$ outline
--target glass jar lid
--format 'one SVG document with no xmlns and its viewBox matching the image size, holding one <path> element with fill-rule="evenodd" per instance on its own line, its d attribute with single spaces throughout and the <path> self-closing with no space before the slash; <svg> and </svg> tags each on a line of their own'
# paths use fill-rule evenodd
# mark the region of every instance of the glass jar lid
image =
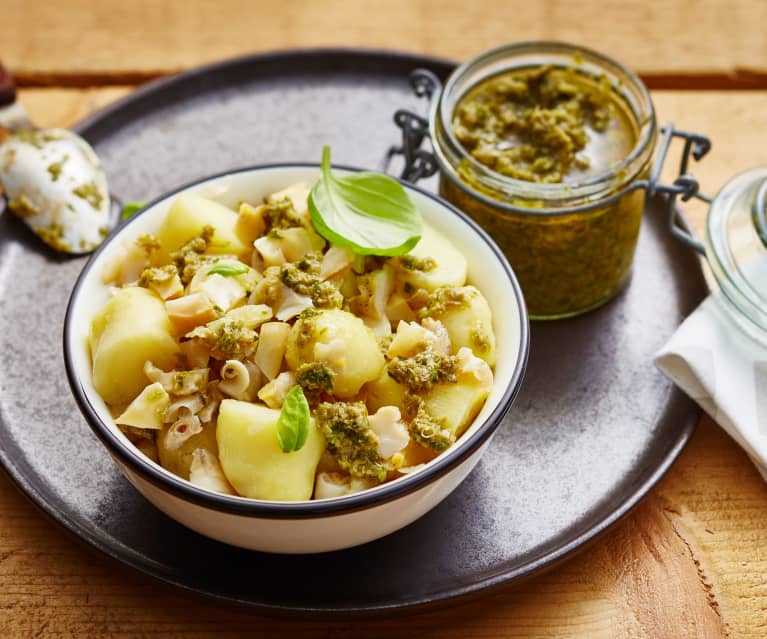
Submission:
<svg viewBox="0 0 767 639">
<path fill-rule="evenodd" d="M 736 318 L 751 333 L 756 327 L 761 342 L 767 334 L 767 221 L 764 217 L 765 211 L 764 199 L 767 192 L 767 167 L 760 167 L 740 173 L 726 183 L 713 200 L 708 214 L 705 241 L 706 255 L 713 274 L 723 295 L 736 311 Z"/>
</svg>

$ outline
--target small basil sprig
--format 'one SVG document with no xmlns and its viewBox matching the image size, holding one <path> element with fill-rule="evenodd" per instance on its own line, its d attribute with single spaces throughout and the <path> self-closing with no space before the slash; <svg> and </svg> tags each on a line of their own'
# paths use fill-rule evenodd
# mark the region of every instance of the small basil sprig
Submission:
<svg viewBox="0 0 767 639">
<path fill-rule="evenodd" d="M 124 204 L 121 210 L 121 218 L 123 221 L 128 219 L 133 216 L 137 212 L 147 204 L 147 201 L 136 201 L 134 202 L 129 202 Z"/>
<path fill-rule="evenodd" d="M 420 214 L 405 190 L 397 181 L 383 174 L 367 172 L 354 173 L 343 177 L 332 175 L 329 147 L 324 147 L 323 152 L 320 178 L 311 191 L 308 202 L 312 222 L 319 233 L 326 239 L 335 244 L 346 247 L 361 255 L 399 256 L 409 252 L 419 241 L 422 230 Z"/>
<path fill-rule="evenodd" d="M 208 271 L 208 275 L 218 274 L 226 277 L 230 277 L 240 275 L 247 273 L 249 269 L 246 265 L 240 263 L 222 262 L 215 265 Z"/>
<path fill-rule="evenodd" d="M 310 411 L 308 403 L 301 387 L 297 384 L 289 391 L 285 397 L 277 424 L 277 437 L 281 450 L 286 453 L 297 451 L 303 447 L 307 439 L 310 425 Z"/>
</svg>

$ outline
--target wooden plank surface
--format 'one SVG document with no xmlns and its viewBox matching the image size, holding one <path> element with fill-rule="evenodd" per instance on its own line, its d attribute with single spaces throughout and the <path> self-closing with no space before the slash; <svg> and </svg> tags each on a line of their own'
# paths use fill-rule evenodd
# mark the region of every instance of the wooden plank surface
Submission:
<svg viewBox="0 0 767 639">
<path fill-rule="evenodd" d="M 301 0 L 137 0 L 122 3 L 87 0 L 1 0 L 0 53 L 7 65 L 18 73 L 23 83 L 73 84 L 82 86 L 102 82 L 137 81 L 229 56 L 300 46 L 354 46 L 390 48 L 464 59 L 490 47 L 517 40 L 560 39 L 591 46 L 613 56 L 646 76 L 658 88 L 685 85 L 767 87 L 767 39 L 759 26 L 767 22 L 767 3 L 762 0 L 633 1 L 511 0 L 500 2 L 453 0 Z"/>
<path fill-rule="evenodd" d="M 763 638 L 767 631 L 767 487 L 742 451 L 713 423 L 705 418 L 687 449 L 665 479 L 637 510 L 583 553 L 546 574 L 468 604 L 437 613 L 373 622 L 294 622 L 273 620 L 226 608 L 184 594 L 135 573 L 83 546 L 38 512 L 4 477 L 0 477 L 0 636 L 25 638 L 34 636 L 139 637 L 332 636 L 336 639 L 401 636 L 453 638 L 476 637 L 542 638 L 560 637 L 676 639 L 687 637 Z M 713 191 L 735 171 L 764 162 L 763 149 L 767 147 L 767 93 L 654 92 L 659 118 L 712 136 L 714 151 L 695 169 L 708 191 Z M 126 86 L 106 89 L 42 89 L 21 91 L 21 98 L 35 120 L 44 125 L 67 125 L 129 91 Z M 691 213 L 697 227 L 701 227 L 703 211 L 699 208 Z"/>
<path fill-rule="evenodd" d="M 391 636 L 549 638 L 568 637 L 648 639 L 699 637 L 764 638 L 767 632 L 767 486 L 738 447 L 710 419 L 703 419 L 692 441 L 670 473 L 637 510 L 581 554 L 544 575 L 468 604 L 436 613 L 375 622 L 313 623 L 270 620 L 205 602 L 140 576 L 82 545 L 36 511 L 4 476 L 0 476 L 0 637 L 219 637 L 256 636 L 360 638 Z M 52 86 L 22 91 L 21 98 L 40 124 L 66 126 L 131 90 L 124 85 L 233 55 L 294 47 L 355 46 L 390 48 L 460 59 L 507 41 L 552 38 L 586 44 L 611 55 L 640 72 L 652 87 L 689 90 L 653 92 L 660 120 L 710 135 L 715 144 L 710 155 L 694 169 L 706 193 L 714 193 L 732 173 L 764 162 L 767 145 L 767 91 L 711 91 L 718 88 L 767 89 L 767 39 L 763 34 L 767 8 L 765 0 L 634 1 L 500 0 L 471 3 L 457 0 L 259 0 L 135 0 L 125 3 L 88 0 L 0 0 L 0 59 L 19 74 L 21 86 Z M 695 227 L 701 229 L 706 206 L 688 206 Z"/>
</svg>

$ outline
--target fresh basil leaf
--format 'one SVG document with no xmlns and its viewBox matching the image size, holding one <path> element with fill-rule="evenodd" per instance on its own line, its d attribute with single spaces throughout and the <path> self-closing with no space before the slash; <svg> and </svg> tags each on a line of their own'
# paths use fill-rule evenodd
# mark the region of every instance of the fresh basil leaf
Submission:
<svg viewBox="0 0 767 639">
<path fill-rule="evenodd" d="M 121 219 L 126 220 L 133 216 L 137 212 L 147 204 L 147 201 L 137 201 L 133 202 L 129 202 L 124 204 L 121 210 Z"/>
<path fill-rule="evenodd" d="M 324 147 L 321 168 L 321 176 L 309 195 L 308 203 L 312 221 L 319 234 L 332 243 L 349 248 L 357 254 L 366 255 L 397 256 L 409 252 L 419 241 L 422 230 L 420 214 L 405 190 L 399 182 L 383 174 L 367 172 L 357 173 L 342 177 L 333 176 L 331 169 L 329 147 Z"/>
<path fill-rule="evenodd" d="M 241 275 L 247 273 L 249 269 L 246 265 L 240 263 L 226 262 L 222 262 L 215 265 L 208 271 L 208 275 L 217 274 L 227 277 Z"/>
<path fill-rule="evenodd" d="M 278 442 L 283 452 L 287 453 L 300 450 L 306 442 L 308 436 L 310 424 L 310 411 L 308 403 L 301 387 L 296 385 L 286 394 L 277 424 L 277 434 Z"/>
</svg>

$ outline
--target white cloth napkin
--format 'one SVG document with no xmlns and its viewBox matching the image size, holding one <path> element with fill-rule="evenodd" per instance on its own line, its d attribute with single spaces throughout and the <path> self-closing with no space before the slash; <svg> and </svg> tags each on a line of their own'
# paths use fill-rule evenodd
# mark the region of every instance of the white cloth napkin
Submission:
<svg viewBox="0 0 767 639">
<path fill-rule="evenodd" d="M 690 396 L 745 449 L 762 475 L 767 481 L 767 349 L 748 336 L 729 315 L 718 291 L 708 297 L 681 325 L 665 346 L 656 355 L 655 362 L 658 368 Z"/>
</svg>

